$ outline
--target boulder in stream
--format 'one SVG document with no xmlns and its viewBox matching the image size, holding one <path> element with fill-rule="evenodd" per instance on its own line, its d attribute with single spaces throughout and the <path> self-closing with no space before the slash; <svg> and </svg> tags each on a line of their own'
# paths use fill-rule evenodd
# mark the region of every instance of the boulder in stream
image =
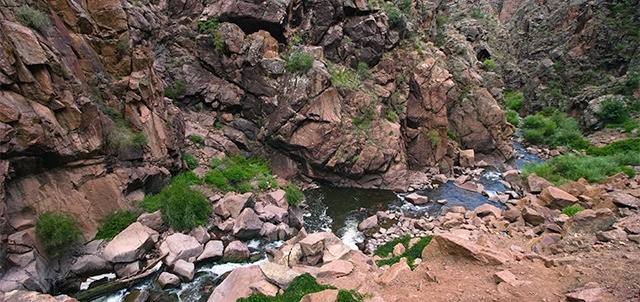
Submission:
<svg viewBox="0 0 640 302">
<path fill-rule="evenodd" d="M 150 250 L 157 241 L 159 236 L 157 232 L 143 225 L 139 222 L 135 222 L 117 235 L 113 240 L 108 243 L 103 253 L 105 259 L 113 263 L 125 263 L 132 262 L 139 259 Z"/>
</svg>

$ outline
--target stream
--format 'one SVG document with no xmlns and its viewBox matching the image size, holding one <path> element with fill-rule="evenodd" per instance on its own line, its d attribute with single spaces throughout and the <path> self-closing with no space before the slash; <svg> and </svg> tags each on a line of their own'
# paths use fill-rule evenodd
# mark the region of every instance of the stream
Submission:
<svg viewBox="0 0 640 302">
<path fill-rule="evenodd" d="M 397 194 L 391 191 L 383 190 L 344 188 L 325 186 L 305 191 L 307 210 L 304 219 L 304 226 L 308 232 L 332 231 L 353 249 L 357 249 L 366 239 L 364 234 L 357 229 L 358 223 L 379 211 L 401 212 L 405 215 L 415 217 L 427 214 L 431 216 L 438 216 L 444 208 L 455 206 L 462 206 L 470 210 L 487 203 L 503 209 L 506 205 L 488 200 L 493 195 L 504 193 L 507 189 L 500 181 L 502 172 L 489 166 L 473 181 L 484 186 L 484 194 L 469 191 L 459 188 L 451 180 L 431 190 L 424 189 L 416 190 L 418 194 L 427 196 L 431 202 L 418 207 L 404 200 L 407 193 Z M 155 280 L 160 271 L 131 288 L 122 290 L 94 300 L 96 302 L 115 302 L 128 301 L 127 296 L 143 291 L 150 292 L 152 301 L 182 302 L 207 301 L 209 295 L 225 274 L 238 267 L 252 265 L 266 260 L 264 249 L 278 247 L 282 242 L 269 243 L 261 240 L 251 240 L 246 243 L 258 261 L 251 263 L 211 263 L 198 266 L 195 279 L 190 282 L 182 283 L 180 288 L 162 290 L 155 284 Z M 516 133 L 517 138 L 512 143 L 517 156 L 506 166 L 520 170 L 526 163 L 534 163 L 542 161 L 538 156 L 528 153 L 519 139 L 520 135 Z M 435 201 L 439 200 L 447 200 L 444 204 Z"/>
</svg>

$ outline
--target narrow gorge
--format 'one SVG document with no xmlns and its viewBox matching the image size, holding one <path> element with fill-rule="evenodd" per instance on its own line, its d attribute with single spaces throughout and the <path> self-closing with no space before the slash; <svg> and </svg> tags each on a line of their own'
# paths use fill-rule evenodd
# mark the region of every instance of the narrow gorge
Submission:
<svg viewBox="0 0 640 302">
<path fill-rule="evenodd" d="M 62 293 L 83 301 L 235 301 L 239 298 L 320 301 L 632 301 L 640 297 L 636 273 L 621 268 L 639 265 L 640 219 L 640 140 L 640 3 L 636 0 L 585 1 L 441 0 L 203 0 L 0 0 L 0 301 L 76 301 Z M 297 298 L 296 288 L 314 288 L 315 279 L 323 285 Z M 600 279 L 597 270 L 605 263 L 613 263 Z M 107 278 L 89 285 L 86 280 L 97 275 Z M 477 277 L 466 280 L 465 270 Z"/>
</svg>

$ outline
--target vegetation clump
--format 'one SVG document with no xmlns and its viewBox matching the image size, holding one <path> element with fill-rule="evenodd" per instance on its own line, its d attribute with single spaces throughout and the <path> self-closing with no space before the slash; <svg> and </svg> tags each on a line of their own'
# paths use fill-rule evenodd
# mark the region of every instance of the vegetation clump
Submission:
<svg viewBox="0 0 640 302">
<path fill-rule="evenodd" d="M 416 267 L 414 263 L 416 259 L 421 258 L 422 250 L 430 243 L 432 236 L 421 237 L 413 246 L 409 247 L 409 242 L 411 241 L 411 237 L 407 235 L 407 236 L 394 239 L 380 246 L 373 254 L 382 257 L 388 257 L 392 253 L 395 246 L 400 243 L 407 249 L 402 255 L 396 256 L 392 256 L 389 258 L 383 259 L 376 261 L 376 265 L 380 266 L 389 265 L 399 262 L 401 258 L 406 258 L 408 264 L 413 270 Z"/>
<path fill-rule="evenodd" d="M 285 199 L 289 205 L 294 206 L 298 206 L 305 198 L 303 191 L 296 185 L 294 184 L 289 184 L 284 188 L 285 192 Z"/>
<path fill-rule="evenodd" d="M 557 185 L 560 185 L 571 180 L 576 181 L 581 178 L 583 178 L 590 182 L 598 182 L 607 177 L 618 173 L 623 172 L 631 176 L 635 175 L 632 169 L 626 166 L 627 164 L 640 165 L 640 155 L 619 154 L 608 156 L 580 156 L 572 154 L 568 154 L 551 158 L 543 163 L 524 166 L 523 175 L 526 177 L 533 173 L 550 181 Z"/>
<path fill-rule="evenodd" d="M 308 71 L 312 68 L 314 60 L 313 56 L 307 52 L 303 50 L 297 50 L 292 53 L 288 56 L 286 67 L 287 71 L 292 72 L 301 72 L 303 73 Z"/>
<path fill-rule="evenodd" d="M 221 159 L 216 159 L 212 160 L 211 165 L 212 170 L 205 174 L 204 181 L 219 190 L 224 192 L 235 191 L 244 193 L 256 190 L 264 190 L 277 187 L 277 183 L 272 175 L 269 167 L 264 160 L 257 158 L 246 158 L 240 155 L 228 156 Z"/>
<path fill-rule="evenodd" d="M 187 139 L 196 145 L 204 145 L 204 137 L 203 137 L 199 135 L 192 134 L 192 135 L 187 136 Z"/>
<path fill-rule="evenodd" d="M 259 293 L 252 294 L 248 297 L 238 299 L 237 302 L 299 302 L 305 295 L 322 291 L 328 289 L 337 289 L 330 285 L 324 285 L 317 283 L 316 279 L 308 273 L 305 273 L 294 278 L 286 290 L 282 293 L 275 296 L 269 296 Z M 364 296 L 354 291 L 340 290 L 338 294 L 338 302 L 356 302 L 363 301 Z"/>
<path fill-rule="evenodd" d="M 553 147 L 564 146 L 578 150 L 587 148 L 589 144 L 580 131 L 578 122 L 574 119 L 561 112 L 554 111 L 550 113 L 540 113 L 528 116 L 523 119 L 521 125 L 524 139 L 531 144 L 544 145 Z"/>
<path fill-rule="evenodd" d="M 520 125 L 520 118 L 518 112 L 510 109 L 506 111 L 506 118 L 509 123 L 516 127 L 519 127 Z"/>
<path fill-rule="evenodd" d="M 105 239 L 109 240 L 113 238 L 122 231 L 130 225 L 136 221 L 137 215 L 131 211 L 123 210 L 117 210 L 107 216 L 102 220 L 97 233 L 94 239 Z"/>
<path fill-rule="evenodd" d="M 81 236 L 81 232 L 77 226 L 75 220 L 71 217 L 61 214 L 48 211 L 38 216 L 35 230 L 37 236 L 43 247 L 46 254 L 52 257 L 56 257 L 59 256 L 75 244 L 77 243 Z"/>
<path fill-rule="evenodd" d="M 167 97 L 171 99 L 176 99 L 185 95 L 187 90 L 187 82 L 183 79 L 178 79 L 171 84 L 164 87 L 164 93 L 165 97 Z"/>
<path fill-rule="evenodd" d="M 51 24 L 50 20 L 46 14 L 42 12 L 27 5 L 22 5 L 16 12 L 16 19 L 23 25 L 34 29 L 42 33 L 46 32 L 45 31 Z"/>
<path fill-rule="evenodd" d="M 492 59 L 485 59 L 482 63 L 482 64 L 483 69 L 490 71 L 496 71 L 498 67 L 497 63 Z"/>
<path fill-rule="evenodd" d="M 562 212 L 570 217 L 572 217 L 576 214 L 584 209 L 583 207 L 577 204 L 573 204 L 575 205 L 568 206 L 562 209 Z"/>
<path fill-rule="evenodd" d="M 600 109 L 597 114 L 602 121 L 606 123 L 622 123 L 626 121 L 630 118 L 630 114 L 627 107 L 625 103 L 622 99 L 618 98 L 606 98 L 602 103 Z"/>
<path fill-rule="evenodd" d="M 190 185 L 200 184 L 201 180 L 192 172 L 185 172 L 173 178 L 171 183 L 162 189 L 158 194 L 146 197 L 142 201 L 141 206 L 145 211 L 150 212 L 160 210 L 165 221 L 173 228 L 177 230 L 189 230 L 193 228 L 204 224 L 207 220 L 211 212 L 211 206 L 206 197 L 201 193 L 191 188 Z"/>
<path fill-rule="evenodd" d="M 189 170 L 193 170 L 194 169 L 198 166 L 198 162 L 197 158 L 193 155 L 185 152 L 185 153 L 182 154 L 181 158 Z"/>
<path fill-rule="evenodd" d="M 115 123 L 115 129 L 107 135 L 107 144 L 115 150 L 121 150 L 124 148 L 131 148 L 135 150 L 142 150 L 147 144 L 147 138 L 143 132 L 135 132 L 130 129 L 126 121 L 121 118 L 116 118 Z"/>
<path fill-rule="evenodd" d="M 522 109 L 524 102 L 524 96 L 522 92 L 518 91 L 509 91 L 505 93 L 504 99 L 506 108 L 515 111 L 519 111 Z"/>
</svg>

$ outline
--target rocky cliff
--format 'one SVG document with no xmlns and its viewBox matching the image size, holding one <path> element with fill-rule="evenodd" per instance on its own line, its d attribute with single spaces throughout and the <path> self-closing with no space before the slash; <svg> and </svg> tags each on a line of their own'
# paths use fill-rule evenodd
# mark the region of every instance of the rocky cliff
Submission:
<svg viewBox="0 0 640 302">
<path fill-rule="evenodd" d="M 48 281 L 29 278 L 47 262 L 32 248 L 38 245 L 34 235 L 35 216 L 50 210 L 75 216 L 87 240 L 95 234 L 97 221 L 115 210 L 129 207 L 147 193 L 157 192 L 171 173 L 183 168 L 179 158 L 183 150 L 198 154 L 201 166 L 208 164 L 210 158 L 232 153 L 255 154 L 269 157 L 275 172 L 286 179 L 297 175 L 337 185 L 405 190 L 412 171 L 422 172 L 433 166 L 446 174 L 456 163 L 459 149 L 474 149 L 478 158 L 490 162 L 503 161 L 513 156 L 509 139 L 512 132 L 499 105 L 505 81 L 500 72 L 480 63 L 489 58 L 510 58 L 497 38 L 506 35 L 488 2 L 473 5 L 468 1 L 366 1 L 356 0 L 274 1 L 263 2 L 250 0 L 224 1 L 157 0 L 147 1 L 5 1 L 0 2 L 0 128 L 0 184 L 2 239 L 8 261 L 1 266 L 6 278 L 29 289 L 48 291 Z M 188 135 L 203 137 L 202 148 L 184 139 Z M 479 12 L 488 18 L 477 20 Z"/>
<path fill-rule="evenodd" d="M 510 54 L 515 57 L 522 72 L 526 77 L 508 83 L 511 89 L 523 89 L 526 99 L 524 111 L 534 113 L 544 108 L 553 107 L 569 111 L 582 120 L 583 124 L 588 131 L 598 127 L 597 121 L 590 121 L 587 109 L 602 101 L 601 96 L 638 97 L 638 73 L 640 69 L 640 5 L 636 0 L 588 1 L 514 1 L 506 0 L 500 6 L 500 18 L 508 29 L 511 43 Z"/>
</svg>

